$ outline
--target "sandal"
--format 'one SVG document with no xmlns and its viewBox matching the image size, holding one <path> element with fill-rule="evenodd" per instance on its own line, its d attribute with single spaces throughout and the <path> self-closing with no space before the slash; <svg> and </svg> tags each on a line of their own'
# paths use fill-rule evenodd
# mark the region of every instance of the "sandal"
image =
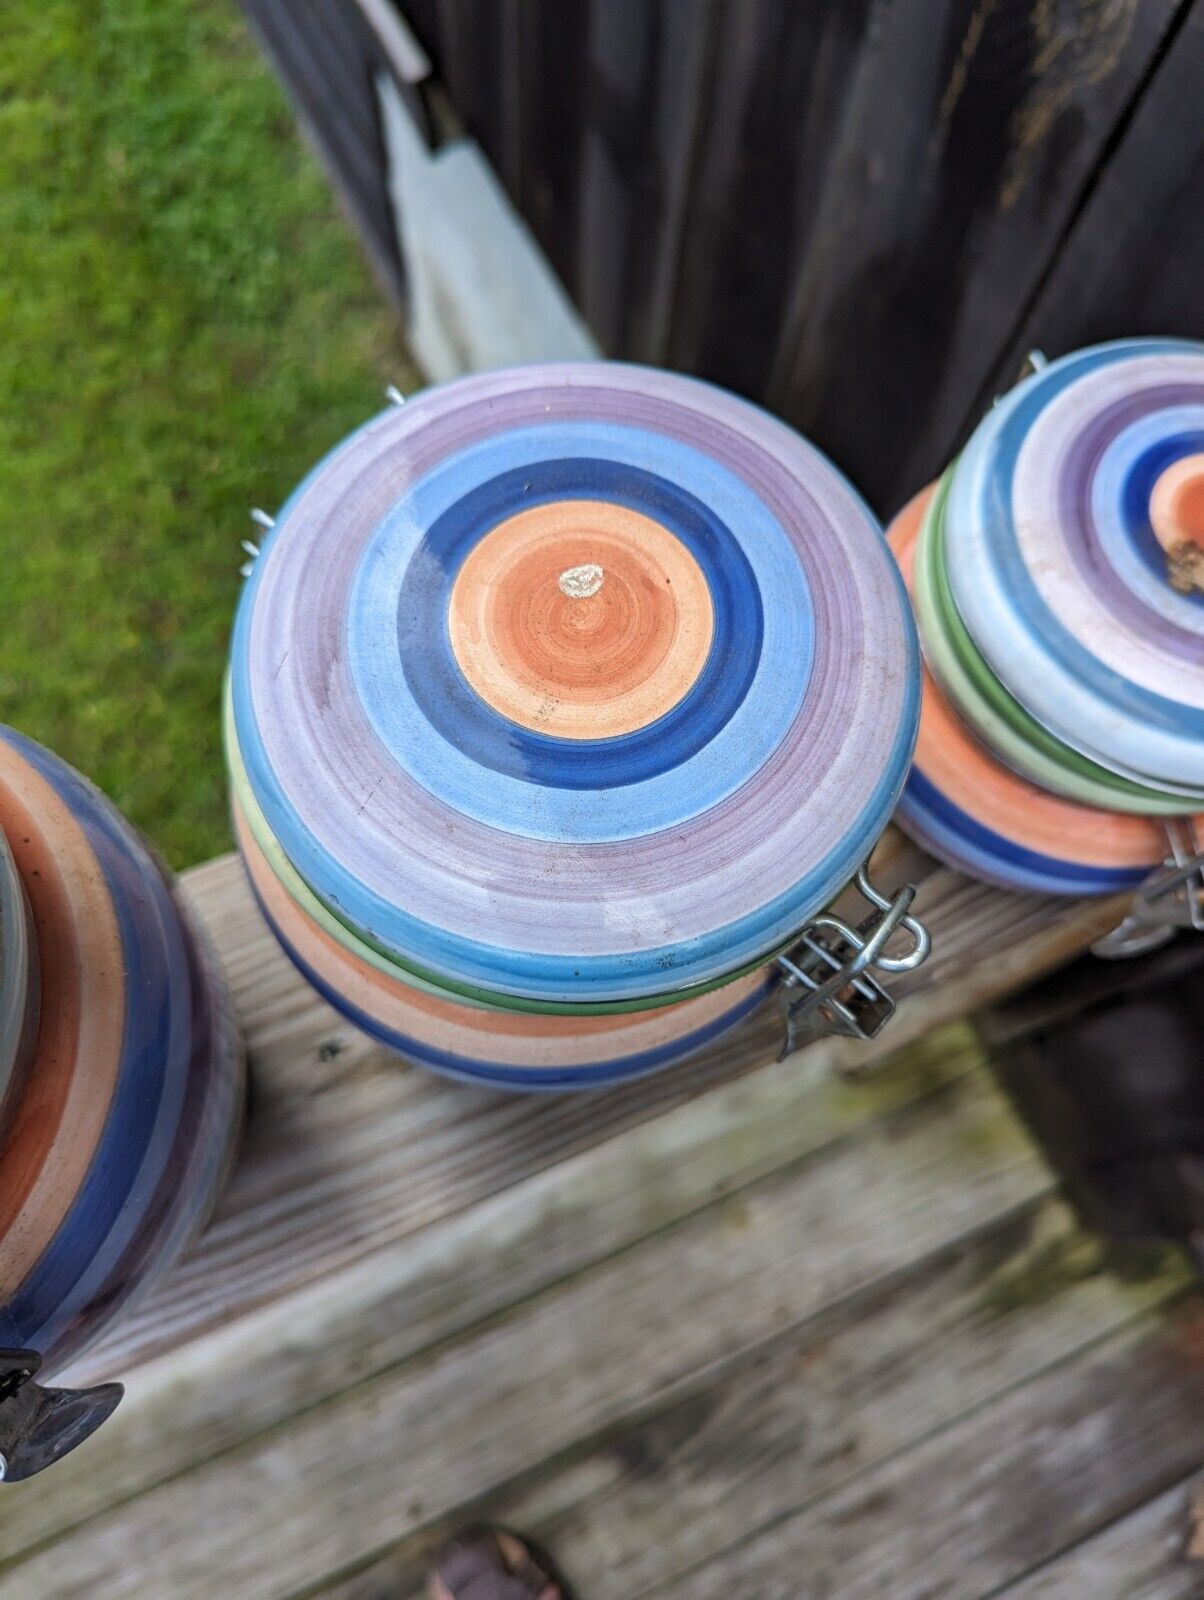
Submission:
<svg viewBox="0 0 1204 1600">
<path fill-rule="evenodd" d="M 549 1559 L 528 1541 L 500 1528 L 482 1525 L 463 1530 L 442 1549 L 428 1576 L 429 1600 L 576 1600 L 572 1592 Z"/>
</svg>

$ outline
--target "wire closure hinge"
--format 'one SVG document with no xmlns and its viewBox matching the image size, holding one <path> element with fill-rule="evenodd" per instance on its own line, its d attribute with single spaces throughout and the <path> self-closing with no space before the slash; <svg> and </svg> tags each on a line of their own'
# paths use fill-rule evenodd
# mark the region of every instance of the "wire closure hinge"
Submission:
<svg viewBox="0 0 1204 1600">
<path fill-rule="evenodd" d="M 921 966 L 931 951 L 931 938 L 925 926 L 909 912 L 916 890 L 905 884 L 889 899 L 871 884 L 864 864 L 854 879 L 858 891 L 875 909 L 855 927 L 831 913 L 820 914 L 806 925 L 790 949 L 778 957 L 785 1036 L 779 1059 L 786 1059 L 806 1038 L 826 1034 L 871 1039 L 880 1032 L 895 1011 L 895 1003 L 878 981 L 875 973 L 904 973 Z M 883 952 L 892 935 L 902 928 L 911 938 L 911 949 L 902 955 L 888 956 Z"/>
<path fill-rule="evenodd" d="M 1119 925 L 1092 945 L 1092 953 L 1106 959 L 1120 959 L 1148 952 L 1168 942 L 1180 928 L 1204 933 L 1204 852 L 1193 820 L 1185 817 L 1164 820 L 1169 850 L 1162 866 L 1149 876 L 1135 892 L 1129 911 Z"/>
<path fill-rule="evenodd" d="M 93 1433 L 112 1413 L 124 1394 L 123 1385 L 113 1382 L 82 1390 L 49 1388 L 32 1381 L 41 1364 L 41 1354 L 31 1350 L 0 1349 L 0 1480 L 11 1483 L 31 1477 L 69 1453 Z"/>
</svg>

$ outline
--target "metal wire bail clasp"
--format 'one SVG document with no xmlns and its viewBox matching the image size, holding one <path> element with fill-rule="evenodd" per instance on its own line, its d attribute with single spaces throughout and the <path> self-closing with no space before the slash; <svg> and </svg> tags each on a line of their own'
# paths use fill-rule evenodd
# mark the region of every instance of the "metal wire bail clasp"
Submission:
<svg viewBox="0 0 1204 1600">
<path fill-rule="evenodd" d="M 33 1380 L 43 1359 L 37 1351 L 21 1349 L 0 1349 L 0 1481 L 7 1483 L 29 1478 L 60 1459 L 84 1441 L 111 1415 L 124 1394 L 122 1384 L 110 1383 L 78 1390 L 45 1387 Z"/>
<path fill-rule="evenodd" d="M 1117 959 L 1144 953 L 1166 943 L 1178 929 L 1204 930 L 1204 852 L 1193 818 L 1166 818 L 1163 824 L 1170 849 L 1162 866 L 1149 876 L 1135 892 L 1129 912 L 1115 929 L 1100 939 L 1090 948 L 1099 957 Z"/>
<path fill-rule="evenodd" d="M 833 1034 L 871 1040 L 894 1013 L 895 1004 L 873 973 L 903 973 L 919 967 L 931 951 L 931 938 L 925 926 L 908 912 L 916 892 L 911 884 L 899 888 L 891 899 L 881 894 L 870 881 L 866 864 L 856 874 L 855 886 L 875 910 L 854 928 L 830 912 L 811 919 L 791 948 L 776 959 L 783 978 L 781 987 L 785 1034 L 780 1060 L 798 1048 L 804 1035 Z M 902 927 L 911 938 L 911 949 L 902 955 L 888 956 L 882 952 L 893 934 Z"/>
</svg>

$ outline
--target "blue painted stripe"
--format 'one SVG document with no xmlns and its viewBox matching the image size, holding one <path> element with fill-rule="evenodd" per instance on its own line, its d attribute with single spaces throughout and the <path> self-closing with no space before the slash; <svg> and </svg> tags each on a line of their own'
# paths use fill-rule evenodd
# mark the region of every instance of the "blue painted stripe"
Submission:
<svg viewBox="0 0 1204 1600">
<path fill-rule="evenodd" d="M 91 1269 L 101 1277 L 114 1261 L 113 1232 L 127 1205 L 131 1203 L 144 1156 L 152 1141 L 169 1077 L 182 1084 L 187 1033 L 187 973 L 173 966 L 161 932 L 166 888 L 156 888 L 130 847 L 126 826 L 79 776 L 49 753 L 21 735 L 7 731 L 2 735 L 58 793 L 84 829 L 109 888 L 119 928 L 126 973 L 126 1005 L 121 1060 L 111 1106 L 89 1171 L 56 1236 L 6 1307 L 7 1317 L 23 1341 L 39 1349 L 52 1335 L 84 1274 Z M 172 1013 L 183 984 L 184 1019 Z"/>
<path fill-rule="evenodd" d="M 1144 452 L 1131 466 L 1125 479 L 1120 498 L 1122 519 L 1131 542 L 1148 572 L 1162 587 L 1166 587 L 1166 554 L 1155 535 L 1150 518 L 1150 502 L 1157 480 L 1168 467 L 1184 457 L 1204 451 L 1204 431 L 1185 431 L 1166 438 Z M 1180 600 L 1198 609 L 1204 609 L 1204 593 L 1194 590 L 1188 595 L 1175 595 Z"/>
<path fill-rule="evenodd" d="M 364 547 L 348 603 L 346 646 L 358 697 L 379 743 L 412 778 L 455 810 L 517 835 L 592 843 L 639 836 L 669 828 L 714 806 L 752 777 L 783 741 L 807 692 L 814 646 L 813 607 L 803 570 L 786 532 L 767 506 L 735 475 L 707 456 L 664 436 L 609 424 L 565 423 L 513 430 L 452 455 L 407 489 Z M 755 605 L 745 576 L 733 586 L 743 598 L 733 628 L 757 624 L 757 640 L 728 637 L 737 653 L 728 666 L 740 679 L 747 652 L 755 653 L 754 672 L 726 704 L 726 720 L 707 719 L 711 735 L 689 753 L 683 746 L 667 770 L 658 770 L 653 729 L 629 737 L 646 751 L 642 776 L 632 771 L 617 789 L 594 783 L 590 806 L 582 806 L 580 787 L 554 785 L 545 757 L 558 751 L 566 774 L 578 769 L 577 757 L 559 741 L 526 746 L 524 731 L 498 717 L 497 733 L 544 757 L 538 796 L 519 759 L 508 762 L 495 746 L 493 771 L 484 773 L 472 749 L 463 747 L 454 722 L 437 731 L 415 698 L 406 675 L 397 670 L 399 618 L 414 635 L 414 654 L 439 631 L 439 650 L 451 654 L 446 634 L 446 574 L 432 561 L 441 589 L 425 613 L 401 619 L 402 590 L 426 563 L 427 534 L 448 513 L 505 472 L 533 482 L 540 468 L 554 475 L 561 460 L 571 467 L 559 480 L 563 498 L 579 461 L 586 476 L 575 493 L 627 503 L 621 488 L 626 477 L 644 484 L 634 506 L 653 516 L 659 481 L 687 480 L 695 492 L 676 491 L 678 526 L 668 525 L 713 565 L 729 553 L 727 530 L 738 529 L 741 572 L 751 571 Z M 244 691 L 236 665 L 234 677 L 235 708 L 240 740 L 254 688 Z M 296 859 L 286 819 L 268 812 L 274 830 Z M 254 752 L 243 744 L 249 775 L 258 790 L 263 774 Z M 698 695 L 684 708 L 692 719 L 703 710 Z M 607 760 L 611 740 L 594 744 L 599 760 Z M 475 695 L 472 727 L 484 727 Z"/>
<path fill-rule="evenodd" d="M 400 664 L 416 704 L 436 734 L 481 767 L 551 789 L 588 790 L 630 786 L 677 767 L 711 743 L 743 703 L 759 663 L 763 631 L 762 605 L 753 570 L 728 528 L 701 501 L 657 474 L 595 458 L 563 458 L 510 469 L 475 487 L 433 522 L 423 543 L 421 559 L 411 561 L 400 590 L 397 624 Z M 645 728 L 601 741 L 550 737 L 518 725 L 489 706 L 465 680 L 453 651 L 447 625 L 452 589 L 463 562 L 474 546 L 520 504 L 526 509 L 569 499 L 593 499 L 621 505 L 661 522 L 689 549 L 704 573 L 712 600 L 714 632 L 710 651 L 697 680 L 678 704 Z"/>
</svg>

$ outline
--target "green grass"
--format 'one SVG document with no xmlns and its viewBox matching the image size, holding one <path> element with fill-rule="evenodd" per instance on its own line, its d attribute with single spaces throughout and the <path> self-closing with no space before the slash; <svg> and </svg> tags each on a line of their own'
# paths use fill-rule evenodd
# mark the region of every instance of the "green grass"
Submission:
<svg viewBox="0 0 1204 1600">
<path fill-rule="evenodd" d="M 346 431 L 380 406 L 385 381 L 415 382 L 393 323 L 314 160 L 301 144 L 282 94 L 256 52 L 242 18 L 227 0 L 8 0 L 0 63 L 0 511 L 0 717 L 55 749 L 103 787 L 179 868 L 228 846 L 218 715 L 219 688 L 250 504 L 274 509 L 308 466 Z"/>
</svg>

